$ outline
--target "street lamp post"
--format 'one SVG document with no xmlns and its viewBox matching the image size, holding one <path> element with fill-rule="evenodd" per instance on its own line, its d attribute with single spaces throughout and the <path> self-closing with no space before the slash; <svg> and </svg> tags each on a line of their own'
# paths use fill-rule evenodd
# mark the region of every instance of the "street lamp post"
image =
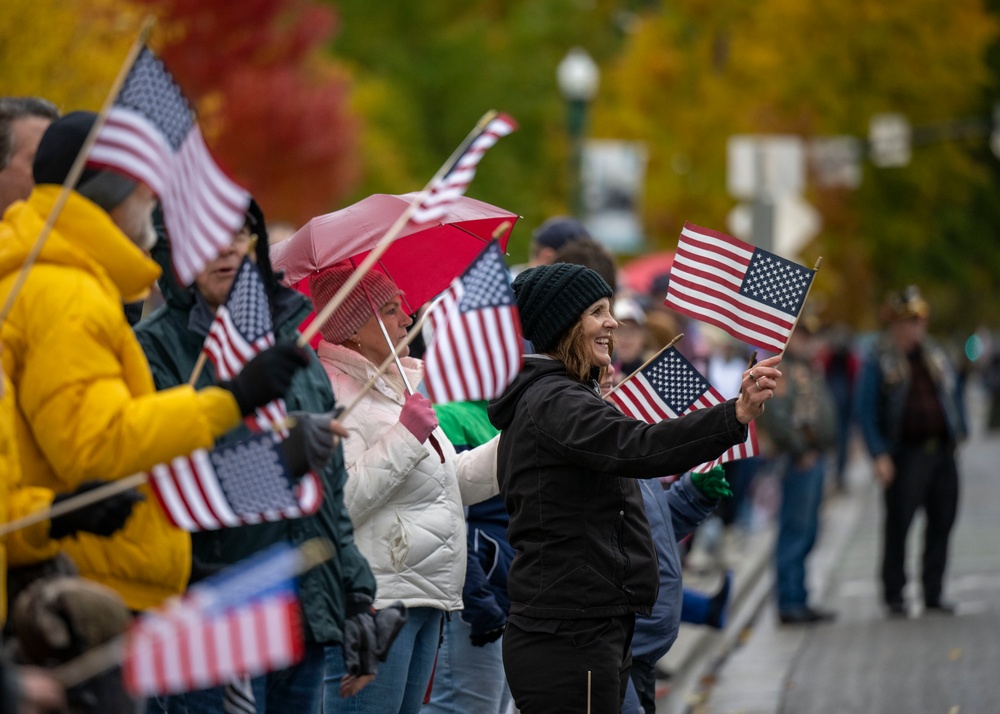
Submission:
<svg viewBox="0 0 1000 714">
<path fill-rule="evenodd" d="M 582 217 L 583 209 L 583 202 L 581 172 L 582 162 L 582 141 L 586 124 L 586 116 L 589 103 L 596 94 L 599 82 L 599 70 L 596 64 L 585 50 L 574 46 L 563 58 L 557 68 L 557 79 L 559 90 L 567 104 L 567 127 L 571 143 L 571 192 L 573 211 L 577 217 Z"/>
</svg>

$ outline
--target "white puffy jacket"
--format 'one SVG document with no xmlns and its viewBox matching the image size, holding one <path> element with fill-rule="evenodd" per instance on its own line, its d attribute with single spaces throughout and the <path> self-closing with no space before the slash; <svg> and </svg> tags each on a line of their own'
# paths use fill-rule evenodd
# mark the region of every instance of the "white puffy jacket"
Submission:
<svg viewBox="0 0 1000 714">
<path fill-rule="evenodd" d="M 368 561 L 377 581 L 376 609 L 399 599 L 409 607 L 429 606 L 449 611 L 462 609 L 462 592 L 466 570 L 466 528 L 463 506 L 477 503 L 497 494 L 496 457 L 498 437 L 473 450 L 457 454 L 440 427 L 433 432 L 444 453 L 444 464 L 430 444 L 423 445 L 398 421 L 406 394 L 394 366 L 391 374 L 382 375 L 343 420 L 351 436 L 343 442 L 348 478 L 343 497 L 353 522 L 356 545 Z M 376 370 L 369 360 L 350 349 L 322 341 L 317 352 L 329 376 L 339 405 L 348 406 Z M 411 385 L 415 387 L 423 377 L 423 362 L 412 358 L 401 359 Z"/>
</svg>

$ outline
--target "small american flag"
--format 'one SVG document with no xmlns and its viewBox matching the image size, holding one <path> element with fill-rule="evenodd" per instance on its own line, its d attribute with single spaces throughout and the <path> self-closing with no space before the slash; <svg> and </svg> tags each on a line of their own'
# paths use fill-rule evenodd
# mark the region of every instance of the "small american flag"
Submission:
<svg viewBox="0 0 1000 714">
<path fill-rule="evenodd" d="M 258 434 L 244 440 L 207 450 L 197 450 L 193 453 L 153 467 L 150 476 L 150 485 L 167 518 L 177 527 L 190 532 L 219 529 L 301 517 L 315 513 L 320 507 L 323 496 L 321 482 L 314 474 L 308 473 L 294 484 L 273 436 L 269 434 Z"/>
<path fill-rule="evenodd" d="M 429 188 L 421 202 L 413 212 L 410 219 L 413 223 L 418 224 L 439 220 L 447 215 L 450 206 L 464 194 L 475 175 L 476 168 L 484 153 L 497 142 L 500 137 L 508 135 L 517 129 L 517 123 L 507 114 L 499 114 L 486 124 L 484 128 L 470 143 L 468 147 L 457 159 L 448 171 Z"/>
<path fill-rule="evenodd" d="M 646 366 L 626 380 L 609 396 L 626 415 L 652 424 L 725 402 L 724 398 L 692 364 L 676 348 L 670 347 L 663 351 Z M 757 441 L 755 425 L 751 422 L 747 440 L 731 448 L 710 464 L 697 467 L 694 471 L 702 471 L 724 462 L 750 457 L 757 454 Z"/>
<path fill-rule="evenodd" d="M 131 68 L 88 157 L 90 165 L 113 168 L 147 184 L 158 196 L 162 207 L 175 271 L 182 284 L 188 285 L 233 237 L 242 224 L 249 201 L 248 193 L 226 176 L 214 161 L 194 120 L 191 107 L 163 63 L 145 46 Z"/>
<path fill-rule="evenodd" d="M 514 297 L 499 244 L 493 239 L 460 278 L 455 279 L 431 311 L 427 324 L 433 335 L 425 335 L 428 347 L 425 359 L 425 383 L 431 400 L 436 403 L 488 399 L 499 396 L 521 368 L 521 328 Z"/>
<path fill-rule="evenodd" d="M 664 304 L 670 308 L 723 329 L 738 340 L 774 352 L 783 351 L 814 277 L 815 271 L 721 233 L 686 223 L 682 231 L 669 277 L 668 290 Z"/>
<path fill-rule="evenodd" d="M 213 365 L 220 380 L 232 380 L 255 355 L 273 345 L 275 341 L 267 295 L 260 273 L 256 266 L 248 257 L 244 257 L 233 283 L 225 304 L 218 308 L 203 348 Z M 282 425 L 287 416 L 284 400 L 278 399 L 256 410 L 255 417 L 256 426 L 259 430 L 270 431 L 275 424 Z M 279 431 L 285 432 L 284 427 L 279 427 Z"/>
<path fill-rule="evenodd" d="M 123 664 L 124 683 L 131 694 L 144 697 L 203 689 L 231 681 L 235 678 L 258 675 L 290 666 L 300 660 L 304 651 L 300 608 L 295 578 L 302 566 L 299 551 L 287 544 L 278 544 L 190 588 L 183 598 L 171 601 L 161 609 L 143 614 L 134 621 L 127 634 Z"/>
</svg>

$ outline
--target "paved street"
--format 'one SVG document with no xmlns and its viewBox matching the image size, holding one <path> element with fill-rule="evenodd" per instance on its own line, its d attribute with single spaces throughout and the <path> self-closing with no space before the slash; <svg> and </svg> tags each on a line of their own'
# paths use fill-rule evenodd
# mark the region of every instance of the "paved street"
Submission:
<svg viewBox="0 0 1000 714">
<path fill-rule="evenodd" d="M 736 613 L 738 632 L 714 634 L 714 653 L 701 658 L 703 663 L 675 685 L 674 691 L 659 701 L 658 711 L 703 714 L 790 714 L 894 713 L 975 714 L 1000 711 L 1000 434 L 986 435 L 980 428 L 960 451 L 962 493 L 958 524 L 953 534 L 946 596 L 959 605 L 955 617 L 918 613 L 919 594 L 915 589 L 908 594 L 914 607 L 909 620 L 888 620 L 880 605 L 877 571 L 880 544 L 881 494 L 871 482 L 862 459 L 852 471 L 850 495 L 831 499 L 824 511 L 823 536 L 811 562 L 813 589 L 825 606 L 838 610 L 841 616 L 832 624 L 810 627 L 778 626 L 770 591 L 770 567 L 759 575 L 756 599 L 746 595 L 741 628 L 739 607 Z M 918 520 L 911 534 L 909 574 L 912 582 L 918 568 L 922 520 Z"/>
</svg>

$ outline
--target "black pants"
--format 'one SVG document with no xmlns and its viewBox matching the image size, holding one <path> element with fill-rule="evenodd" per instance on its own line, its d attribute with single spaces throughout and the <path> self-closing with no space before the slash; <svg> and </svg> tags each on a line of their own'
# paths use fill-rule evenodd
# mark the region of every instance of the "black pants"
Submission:
<svg viewBox="0 0 1000 714">
<path fill-rule="evenodd" d="M 635 619 L 633 615 L 611 618 L 568 620 L 533 620 L 518 618 L 508 623 L 503 640 L 503 660 L 509 687 L 516 705 L 522 714 L 579 714 L 587 711 L 589 678 L 590 711 L 594 714 L 619 714 L 624 700 L 631 664 L 631 644 Z"/>
<path fill-rule="evenodd" d="M 638 658 L 633 657 L 632 666 L 630 673 L 630 677 L 634 686 L 644 714 L 656 714 L 656 673 L 655 664 Z"/>
<path fill-rule="evenodd" d="M 894 458 L 895 478 L 884 494 L 885 502 L 884 543 L 882 570 L 883 591 L 885 603 L 902 603 L 906 578 L 905 567 L 907 534 L 917 509 L 923 507 L 926 517 L 926 525 L 922 563 L 923 602 L 932 604 L 940 602 L 950 534 L 956 518 L 958 501 L 958 477 L 953 447 L 945 443 L 930 443 L 922 445 L 904 444 Z"/>
</svg>

